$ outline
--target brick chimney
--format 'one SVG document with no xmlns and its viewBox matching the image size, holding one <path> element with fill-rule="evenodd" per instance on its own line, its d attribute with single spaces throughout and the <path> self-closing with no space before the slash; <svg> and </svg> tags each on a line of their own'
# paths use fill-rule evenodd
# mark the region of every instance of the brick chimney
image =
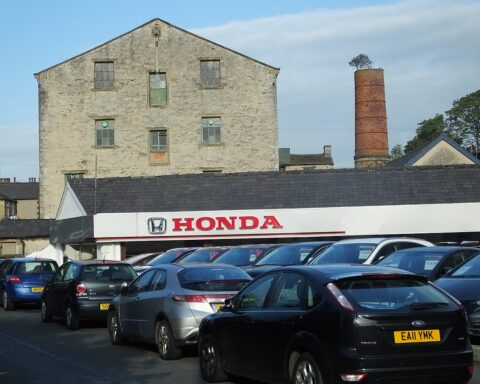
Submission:
<svg viewBox="0 0 480 384">
<path fill-rule="evenodd" d="M 355 72 L 355 154 L 354 158 L 355 164 L 355 168 L 362 168 L 383 167 L 389 160 L 388 139 L 384 81 L 383 69 L 360 69 Z"/>
</svg>

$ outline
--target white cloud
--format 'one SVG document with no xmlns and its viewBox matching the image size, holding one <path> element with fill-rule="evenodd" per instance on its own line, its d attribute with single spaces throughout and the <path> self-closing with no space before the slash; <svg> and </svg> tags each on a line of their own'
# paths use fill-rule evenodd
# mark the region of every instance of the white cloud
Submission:
<svg viewBox="0 0 480 384">
<path fill-rule="evenodd" d="M 210 28 L 197 29 L 193 32 L 255 58 L 281 68 L 278 84 L 279 128 L 280 146 L 289 147 L 296 153 L 321 153 L 325 144 L 332 144 L 335 167 L 353 167 L 354 145 L 354 98 L 353 70 L 347 63 L 359 53 L 367 53 L 374 62 L 374 67 L 382 67 L 385 71 L 389 140 L 390 147 L 398 143 L 403 145 L 413 137 L 418 123 L 450 108 L 452 101 L 480 88 L 480 41 L 478 37 L 478 21 L 480 17 L 480 2 L 465 0 L 407 0 L 391 5 L 375 6 L 344 10 L 317 10 L 309 12 L 228 24 Z"/>
</svg>

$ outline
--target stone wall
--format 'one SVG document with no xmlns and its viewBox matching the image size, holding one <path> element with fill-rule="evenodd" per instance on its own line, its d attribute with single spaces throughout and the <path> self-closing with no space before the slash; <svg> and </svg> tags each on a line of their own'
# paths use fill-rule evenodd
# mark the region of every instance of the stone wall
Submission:
<svg viewBox="0 0 480 384">
<path fill-rule="evenodd" d="M 236 172 L 278 170 L 278 138 L 276 92 L 277 69 L 249 58 L 158 20 L 154 20 L 107 43 L 37 74 L 39 89 L 40 142 L 40 218 L 51 218 L 55 216 L 68 173 L 83 173 L 85 177 L 150 176 L 208 171 Z M 148 73 L 157 71 L 166 73 L 167 89 L 167 102 L 165 106 L 151 107 L 148 100 Z M 217 89 L 203 89 L 200 80 L 200 63 L 202 59 L 220 59 L 221 86 Z M 114 90 L 94 90 L 94 62 L 103 60 L 114 61 Z M 153 162 L 149 148 L 149 131 L 153 128 L 167 129 L 169 151 L 164 161 Z M 115 119 L 115 141 L 112 147 L 95 147 L 95 121 L 99 119 Z M 213 145 L 202 144 L 201 117 L 221 117 L 221 143 Z M 156 24 L 161 28 L 157 48 L 152 29 Z"/>
</svg>

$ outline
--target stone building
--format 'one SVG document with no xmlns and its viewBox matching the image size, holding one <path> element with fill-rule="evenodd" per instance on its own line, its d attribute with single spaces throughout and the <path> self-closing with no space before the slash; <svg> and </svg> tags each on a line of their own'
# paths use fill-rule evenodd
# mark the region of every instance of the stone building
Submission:
<svg viewBox="0 0 480 384">
<path fill-rule="evenodd" d="M 39 218 L 39 183 L 32 177 L 29 182 L 22 182 L 12 181 L 7 178 L 5 179 L 1 179 L 0 186 L 0 220 L 11 218 L 22 219 L 35 219 Z"/>
<path fill-rule="evenodd" d="M 55 217 L 66 180 L 78 178 L 144 176 L 210 172 L 242 172 L 278 170 L 278 137 L 276 91 L 276 81 L 279 69 L 248 57 L 158 19 L 154 20 L 88 51 L 36 74 L 39 90 L 40 170 L 40 217 L 45 218 Z"/>
<path fill-rule="evenodd" d="M 331 149 L 331 145 L 324 145 L 324 153 L 312 154 L 295 154 L 291 153 L 290 148 L 279 148 L 279 162 L 280 170 L 286 171 L 316 169 L 333 169 L 334 164 Z"/>
</svg>

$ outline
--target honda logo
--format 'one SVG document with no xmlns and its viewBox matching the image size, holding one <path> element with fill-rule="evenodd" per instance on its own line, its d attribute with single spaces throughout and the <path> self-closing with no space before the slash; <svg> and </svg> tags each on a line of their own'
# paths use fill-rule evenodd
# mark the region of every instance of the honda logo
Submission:
<svg viewBox="0 0 480 384">
<path fill-rule="evenodd" d="M 162 218 L 149 218 L 148 221 L 148 230 L 150 234 L 162 234 L 166 232 L 166 223 L 167 225 L 166 219 Z"/>
</svg>

